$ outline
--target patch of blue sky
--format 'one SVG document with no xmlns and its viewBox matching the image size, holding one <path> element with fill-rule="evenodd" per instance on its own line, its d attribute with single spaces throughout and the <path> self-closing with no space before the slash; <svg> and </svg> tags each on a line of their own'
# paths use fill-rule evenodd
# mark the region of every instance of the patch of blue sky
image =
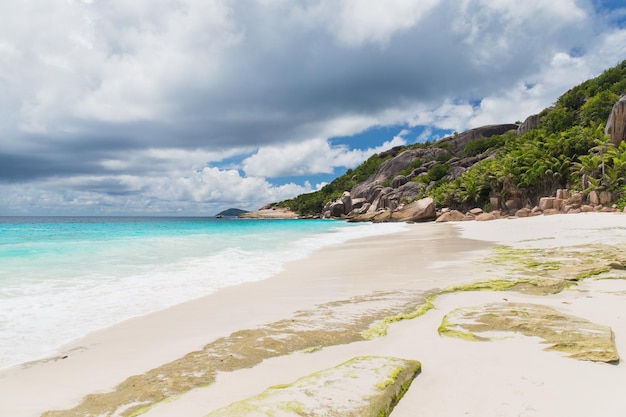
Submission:
<svg viewBox="0 0 626 417">
<path fill-rule="evenodd" d="M 242 161 L 247 158 L 255 154 L 257 152 L 256 150 L 245 154 L 240 154 L 214 162 L 210 162 L 209 166 L 217 168 L 221 170 L 235 170 L 239 171 L 239 172 L 242 177 L 244 173 L 241 169 Z"/>
<path fill-rule="evenodd" d="M 429 140 L 433 141 L 451 134 L 452 130 L 444 130 L 427 126 L 412 126 L 410 127 L 406 124 L 396 124 L 398 125 L 376 126 L 351 136 L 334 137 L 329 139 L 329 143 L 333 146 L 345 145 L 350 149 L 357 149 L 364 150 L 380 146 L 384 143 L 393 140 L 394 137 L 401 136 L 405 141 L 407 145 L 417 143 L 423 143 Z"/>
<path fill-rule="evenodd" d="M 371 128 L 356 135 L 330 138 L 329 143 L 333 146 L 345 146 L 350 149 L 358 149 L 362 150 L 375 148 L 380 146 L 384 143 L 390 141 L 396 136 L 401 134 L 405 140 L 407 145 L 418 143 L 423 143 L 429 141 L 433 142 L 444 137 L 451 135 L 454 131 L 435 128 L 428 126 L 417 126 L 409 127 L 408 125 L 400 124 L 399 125 L 381 126 Z M 324 173 L 293 176 L 285 176 L 268 179 L 274 186 L 278 186 L 291 183 L 306 187 L 307 182 L 314 189 L 321 184 L 327 184 L 353 167 L 338 166 L 334 168 L 332 173 Z"/>
<path fill-rule="evenodd" d="M 348 168 L 342 167 L 336 167 L 332 173 L 314 174 L 310 174 L 299 176 L 288 176 L 273 178 L 267 178 L 266 180 L 276 187 L 288 184 L 295 184 L 303 187 L 310 186 L 312 191 L 315 191 L 318 186 L 322 186 L 333 181 L 333 180 L 342 175 L 346 172 Z"/>
<path fill-rule="evenodd" d="M 573 58 L 583 57 L 586 53 L 585 49 L 582 47 L 574 47 L 569 50 L 568 55 Z"/>
<path fill-rule="evenodd" d="M 605 15 L 608 21 L 612 24 L 620 28 L 626 28 L 626 1 L 622 0 L 593 0 L 594 7 L 599 14 Z"/>
<path fill-rule="evenodd" d="M 389 126 L 375 126 L 355 135 L 347 136 L 332 137 L 328 140 L 331 146 L 345 145 L 350 149 L 363 149 L 374 148 L 380 145 L 386 141 L 390 141 L 397 135 L 402 133 L 407 127 L 403 125 L 393 125 Z"/>
</svg>

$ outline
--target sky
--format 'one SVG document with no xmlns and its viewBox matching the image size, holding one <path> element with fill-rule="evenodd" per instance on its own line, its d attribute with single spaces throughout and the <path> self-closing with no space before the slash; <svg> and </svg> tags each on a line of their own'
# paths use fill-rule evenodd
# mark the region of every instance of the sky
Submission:
<svg viewBox="0 0 626 417">
<path fill-rule="evenodd" d="M 552 104 L 565 91 L 626 59 L 626 3 L 622 0 L 211 0 L 2 0 L 0 7 L 0 215 L 156 215 L 209 216 L 231 207 L 250 210 L 315 190 L 371 156 L 393 146 L 426 141 L 487 124 L 518 122 Z"/>
</svg>

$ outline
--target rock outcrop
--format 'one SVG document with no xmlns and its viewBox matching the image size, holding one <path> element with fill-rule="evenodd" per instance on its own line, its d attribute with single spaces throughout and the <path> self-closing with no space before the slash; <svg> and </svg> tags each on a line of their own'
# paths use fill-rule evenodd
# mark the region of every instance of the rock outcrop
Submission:
<svg viewBox="0 0 626 417">
<path fill-rule="evenodd" d="M 483 213 L 476 215 L 475 220 L 476 221 L 489 221 L 496 220 L 496 215 L 492 213 Z"/>
<path fill-rule="evenodd" d="M 593 323 L 582 318 L 564 314 L 554 308 L 536 304 L 495 303 L 474 307 L 465 307 L 454 310 L 445 316 L 439 329 L 441 335 L 457 337 L 469 340 L 480 341 L 492 340 L 494 332 L 516 332 L 524 335 L 542 338 L 546 344 L 551 345 L 545 350 L 554 350 L 564 352 L 571 358 L 582 360 L 606 362 L 619 362 L 619 356 L 615 345 L 613 332 L 610 327 Z"/>
<path fill-rule="evenodd" d="M 436 216 L 436 212 L 434 200 L 430 197 L 428 197 L 416 201 L 404 206 L 391 214 L 391 218 L 395 221 L 416 222 L 435 220 Z"/>
<path fill-rule="evenodd" d="M 435 221 L 440 223 L 443 222 L 461 221 L 465 220 L 466 215 L 463 213 L 457 210 L 451 210 L 445 212 L 439 216 Z"/>
<path fill-rule="evenodd" d="M 230 405 L 212 412 L 206 417 L 228 417 L 233 416 L 246 417 L 281 416 L 285 417 L 312 416 L 358 416 L 369 417 L 388 416 L 402 397 L 420 371 L 422 366 L 418 361 L 401 359 L 390 357 L 357 357 L 341 365 L 302 378 L 291 384 L 272 387 L 259 395 Z"/>
<path fill-rule="evenodd" d="M 360 210 L 354 211 L 354 207 L 350 208 L 344 195 L 340 201 L 333 202 L 324 208 L 324 217 L 338 217 L 347 216 L 355 220 L 367 219 L 372 220 L 374 214 L 382 210 L 388 210 L 395 211 L 403 207 L 405 201 L 413 199 L 429 188 L 428 176 L 429 170 L 439 164 L 446 163 L 450 170 L 444 178 L 452 180 L 462 175 L 468 168 L 490 156 L 485 154 L 462 158 L 453 155 L 462 151 L 467 144 L 473 140 L 505 133 L 518 127 L 514 124 L 484 126 L 442 139 L 435 144 L 449 144 L 449 146 L 402 150 L 402 147 L 396 147 L 378 155 L 382 158 L 392 157 L 381 164 L 377 171 L 367 179 L 353 187 L 349 193 L 352 202 L 361 198 L 364 202 Z M 396 216 L 390 216 L 395 220 Z"/>
<path fill-rule="evenodd" d="M 517 131 L 517 135 L 520 136 L 532 130 L 533 130 L 537 129 L 541 121 L 540 115 L 536 114 L 537 115 L 532 115 L 526 118 L 524 122 L 518 127 Z"/>
<path fill-rule="evenodd" d="M 606 125 L 605 134 L 610 135 L 611 141 L 617 147 L 622 141 L 626 140 L 626 94 L 614 105 Z"/>
<path fill-rule="evenodd" d="M 403 178 L 398 177 L 399 173 L 407 169 L 415 160 L 422 160 L 426 162 L 433 161 L 444 155 L 450 155 L 449 151 L 437 148 L 431 149 L 413 149 L 407 150 L 384 162 L 381 165 L 375 173 L 364 181 L 358 184 L 350 190 L 352 198 L 365 198 L 370 202 L 374 201 L 375 188 L 390 179 L 399 178 L 396 182 L 397 187 L 393 187 L 394 181 L 391 182 L 392 188 L 398 188 L 403 185 L 422 172 L 426 172 L 427 168 L 417 172 L 412 172 Z"/>
<path fill-rule="evenodd" d="M 489 137 L 496 135 L 500 135 L 512 130 L 517 130 L 518 126 L 515 124 L 500 124 L 498 125 L 488 125 L 468 130 L 462 133 L 444 138 L 436 142 L 435 145 L 446 143 L 451 145 L 453 153 L 457 153 L 463 150 L 468 143 L 475 139 Z"/>
</svg>

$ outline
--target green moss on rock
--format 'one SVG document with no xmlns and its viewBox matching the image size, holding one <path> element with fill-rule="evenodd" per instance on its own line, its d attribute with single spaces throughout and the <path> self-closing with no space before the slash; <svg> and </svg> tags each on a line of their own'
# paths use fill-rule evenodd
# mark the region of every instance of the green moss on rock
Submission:
<svg viewBox="0 0 626 417">
<path fill-rule="evenodd" d="M 375 322 L 366 330 L 361 333 L 362 337 L 366 340 L 370 340 L 376 337 L 381 337 L 386 335 L 390 324 L 404 320 L 410 320 L 421 316 L 425 314 L 430 310 L 434 308 L 434 301 L 438 295 L 438 293 L 426 297 L 423 303 L 418 305 L 414 310 L 397 314 Z"/>
<path fill-rule="evenodd" d="M 599 244 L 543 249 L 521 249 L 502 246 L 494 248 L 492 255 L 481 261 L 486 264 L 504 267 L 508 278 L 514 280 L 530 276 L 536 278 L 558 279 L 575 282 L 595 276 L 612 270 L 617 271 L 626 269 L 626 245 L 617 246 Z"/>
<path fill-rule="evenodd" d="M 207 417 L 246 417 L 279 416 L 283 417 L 296 416 L 316 416 L 337 417 L 350 416 L 369 417 L 388 416 L 420 371 L 422 365 L 417 361 L 388 357 L 378 357 L 372 356 L 355 358 L 336 367 L 324 370 L 302 378 L 293 383 L 272 387 L 258 395 L 211 412 Z"/>
<path fill-rule="evenodd" d="M 438 333 L 442 336 L 452 337 L 459 338 L 464 340 L 473 341 L 478 341 L 477 337 L 473 333 L 466 331 L 461 330 L 454 325 L 450 323 L 446 315 L 443 319 L 441 324 L 438 329 Z"/>
<path fill-rule="evenodd" d="M 446 336 L 461 337 L 468 340 L 467 334 L 474 336 L 470 340 L 490 340 L 494 331 L 503 332 L 515 332 L 530 336 L 541 337 L 550 346 L 545 350 L 554 350 L 566 353 L 568 357 L 583 360 L 606 362 L 616 362 L 620 360 L 614 341 L 614 335 L 610 327 L 593 323 L 579 317 L 564 314 L 551 307 L 535 304 L 505 303 L 495 303 L 472 307 L 457 308 L 444 317 L 440 330 L 440 334 Z"/>
</svg>

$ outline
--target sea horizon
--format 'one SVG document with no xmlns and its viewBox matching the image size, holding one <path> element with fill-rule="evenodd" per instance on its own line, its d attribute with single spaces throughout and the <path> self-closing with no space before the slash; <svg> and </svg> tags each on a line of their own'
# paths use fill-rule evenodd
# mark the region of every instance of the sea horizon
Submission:
<svg viewBox="0 0 626 417">
<path fill-rule="evenodd" d="M 144 315 L 211 294 L 226 287 L 269 278 L 282 270 L 285 263 L 306 257 L 318 249 L 352 239 L 399 231 L 405 226 L 398 224 L 375 225 L 323 220 L 240 219 L 233 217 L 143 216 L 0 216 L 0 369 L 44 358 L 54 354 L 63 346 L 90 333 L 138 316 Z"/>
</svg>

